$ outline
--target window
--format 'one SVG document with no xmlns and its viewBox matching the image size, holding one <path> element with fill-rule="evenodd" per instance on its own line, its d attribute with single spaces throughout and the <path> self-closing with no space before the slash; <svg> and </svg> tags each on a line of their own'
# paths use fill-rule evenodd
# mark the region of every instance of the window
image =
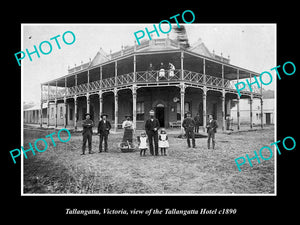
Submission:
<svg viewBox="0 0 300 225">
<path fill-rule="evenodd" d="M 54 116 L 54 108 L 52 106 L 51 111 L 50 118 L 52 118 L 53 120 Z"/>
<path fill-rule="evenodd" d="M 190 108 L 190 103 L 189 102 L 185 102 L 184 111 L 186 113 L 191 111 Z"/>
<path fill-rule="evenodd" d="M 60 106 L 60 118 L 63 118 L 63 108 L 64 107 Z"/>
<path fill-rule="evenodd" d="M 177 110 L 176 108 L 177 114 L 177 119 L 178 121 L 181 120 L 181 106 L 180 102 L 177 102 L 177 108 L 176 106 Z M 185 102 L 184 107 L 184 113 L 188 112 L 189 111 L 190 113 L 190 104 L 189 102 Z"/>
<path fill-rule="evenodd" d="M 256 117 L 257 121 L 259 119 L 261 119 L 261 113 L 256 113 Z"/>
<path fill-rule="evenodd" d="M 144 120 L 144 102 L 137 102 L 137 120 Z"/>
<path fill-rule="evenodd" d="M 181 107 L 179 106 L 181 106 L 180 102 L 177 102 L 176 110 L 177 114 L 177 121 L 180 121 L 181 119 Z"/>
<path fill-rule="evenodd" d="M 69 119 L 72 120 L 73 120 L 73 109 L 71 107 L 69 110 Z"/>
</svg>

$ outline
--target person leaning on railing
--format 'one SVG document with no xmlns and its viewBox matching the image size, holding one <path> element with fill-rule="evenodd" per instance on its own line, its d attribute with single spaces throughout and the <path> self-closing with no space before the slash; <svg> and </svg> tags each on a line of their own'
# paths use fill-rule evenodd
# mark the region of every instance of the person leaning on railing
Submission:
<svg viewBox="0 0 300 225">
<path fill-rule="evenodd" d="M 171 63 L 169 61 L 169 77 L 174 77 L 175 66 Z"/>
</svg>

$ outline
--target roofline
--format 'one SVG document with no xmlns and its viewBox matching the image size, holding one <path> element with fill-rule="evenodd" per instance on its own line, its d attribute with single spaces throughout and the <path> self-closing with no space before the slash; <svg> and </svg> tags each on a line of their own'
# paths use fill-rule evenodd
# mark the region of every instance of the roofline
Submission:
<svg viewBox="0 0 300 225">
<path fill-rule="evenodd" d="M 188 52 L 186 53 L 194 55 L 199 56 L 206 59 L 206 60 L 221 64 L 226 66 L 229 67 L 236 69 L 240 71 L 244 71 L 252 74 L 253 75 L 259 76 L 260 74 L 256 72 L 246 69 L 242 68 L 243 67 L 236 66 L 232 64 L 228 63 L 213 59 L 209 57 L 202 55 L 198 53 L 196 53 L 185 49 L 182 51 Z"/>
</svg>

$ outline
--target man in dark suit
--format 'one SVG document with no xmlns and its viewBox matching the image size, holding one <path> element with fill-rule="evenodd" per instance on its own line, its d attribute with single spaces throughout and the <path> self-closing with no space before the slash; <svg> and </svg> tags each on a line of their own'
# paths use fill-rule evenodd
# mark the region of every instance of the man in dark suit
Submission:
<svg viewBox="0 0 300 225">
<path fill-rule="evenodd" d="M 216 130 L 218 126 L 216 120 L 213 119 L 213 115 L 209 115 L 209 120 L 206 127 L 207 128 L 208 138 L 207 145 L 208 143 L 208 149 L 210 149 L 210 139 L 212 139 L 212 147 L 214 150 L 215 146 L 215 133 L 218 131 Z"/>
<path fill-rule="evenodd" d="M 187 141 L 188 147 L 191 148 L 190 139 L 192 139 L 192 147 L 195 148 L 195 132 L 194 134 L 195 123 L 194 119 L 191 117 L 191 113 L 189 112 L 186 113 L 186 117 L 183 121 L 182 126 L 185 130 Z"/>
<path fill-rule="evenodd" d="M 82 124 L 83 128 L 83 129 L 82 133 L 83 137 L 82 154 L 80 155 L 84 155 L 85 153 L 86 145 L 87 140 L 88 142 L 89 154 L 92 154 L 92 132 L 93 134 L 92 127 L 94 126 L 94 122 L 90 119 L 90 114 L 88 113 L 85 114 L 85 119 Z"/>
<path fill-rule="evenodd" d="M 102 151 L 102 144 L 104 140 L 104 151 L 107 152 L 108 148 L 108 143 L 107 143 L 109 131 L 111 129 L 111 125 L 109 121 L 107 120 L 107 116 L 106 114 L 102 114 L 101 117 L 101 119 L 98 124 L 98 130 L 97 134 L 101 135 L 100 136 L 99 153 L 103 152 Z"/>
<path fill-rule="evenodd" d="M 150 116 L 150 118 L 146 121 L 145 125 L 145 129 L 148 137 L 149 143 L 150 154 L 152 155 L 154 154 L 153 149 L 153 142 L 154 140 L 155 152 L 156 157 L 158 154 L 158 131 L 160 127 L 159 121 L 154 116 L 154 110 L 150 110 L 149 114 Z"/>
</svg>

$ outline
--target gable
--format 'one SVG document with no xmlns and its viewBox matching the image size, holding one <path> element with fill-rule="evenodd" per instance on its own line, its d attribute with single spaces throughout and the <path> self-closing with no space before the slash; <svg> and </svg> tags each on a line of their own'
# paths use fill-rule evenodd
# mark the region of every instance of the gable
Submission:
<svg viewBox="0 0 300 225">
<path fill-rule="evenodd" d="M 214 57 L 212 55 L 202 41 L 198 41 L 198 42 L 191 46 L 189 49 L 191 51 L 199 54 L 205 56 L 212 58 Z"/>
<path fill-rule="evenodd" d="M 103 51 L 101 47 L 99 51 L 98 51 L 96 55 L 91 62 L 90 67 L 92 67 L 100 64 L 109 60 L 108 54 Z"/>
</svg>

